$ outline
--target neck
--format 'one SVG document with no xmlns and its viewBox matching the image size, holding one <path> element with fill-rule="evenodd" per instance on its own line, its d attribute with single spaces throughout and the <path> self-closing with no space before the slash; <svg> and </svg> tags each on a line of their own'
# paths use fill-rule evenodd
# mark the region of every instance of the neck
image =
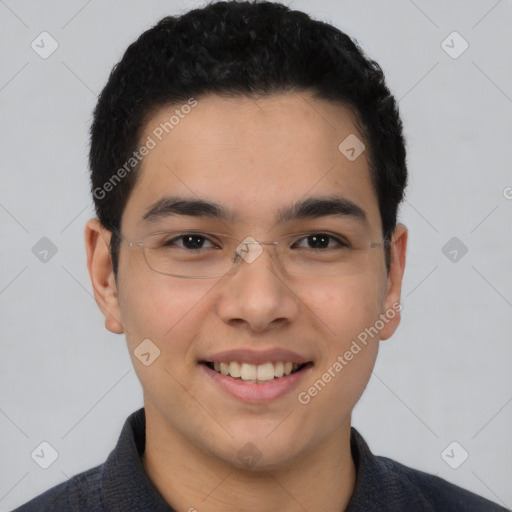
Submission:
<svg viewBox="0 0 512 512">
<path fill-rule="evenodd" d="M 177 511 L 204 512 L 237 512 L 241 510 L 252 512 L 263 510 L 285 512 L 295 512 L 311 510 L 345 511 L 355 486 L 356 472 L 350 449 L 350 419 L 332 436 L 309 453 L 301 455 L 277 468 L 256 470 L 240 469 L 217 457 L 204 453 L 178 432 L 170 428 L 161 415 L 155 410 L 146 408 L 146 447 L 142 460 L 146 473 L 167 503 Z"/>
</svg>

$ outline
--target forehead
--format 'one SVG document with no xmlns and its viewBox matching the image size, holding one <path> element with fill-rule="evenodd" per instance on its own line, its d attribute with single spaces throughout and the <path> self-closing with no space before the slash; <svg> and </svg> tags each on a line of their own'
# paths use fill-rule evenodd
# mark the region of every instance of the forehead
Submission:
<svg viewBox="0 0 512 512">
<path fill-rule="evenodd" d="M 261 226 L 274 223 L 296 204 L 309 198 L 335 196 L 340 197 L 363 211 L 369 223 L 381 224 L 376 197 L 371 181 L 366 150 L 355 159 L 347 157 L 345 140 L 357 151 L 363 149 L 362 136 L 358 131 L 351 111 L 342 105 L 324 100 L 319 100 L 306 93 L 288 93 L 259 98 L 206 96 L 183 105 L 195 105 L 185 108 L 181 105 L 162 108 L 146 123 L 140 141 L 152 147 L 143 158 L 136 183 L 123 213 L 123 225 L 142 226 L 152 219 L 146 215 L 167 197 L 178 197 L 210 202 L 223 207 L 230 214 L 226 221 Z"/>
</svg>

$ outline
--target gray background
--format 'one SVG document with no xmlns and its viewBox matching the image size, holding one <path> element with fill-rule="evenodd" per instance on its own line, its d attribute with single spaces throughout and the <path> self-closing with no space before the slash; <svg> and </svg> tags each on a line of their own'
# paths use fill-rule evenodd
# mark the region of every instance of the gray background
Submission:
<svg viewBox="0 0 512 512">
<path fill-rule="evenodd" d="M 295 0 L 289 5 L 336 25 L 358 39 L 365 51 L 383 66 L 390 88 L 399 100 L 408 146 L 410 185 L 400 218 L 411 230 L 403 294 L 403 321 L 394 338 L 383 342 L 373 377 L 354 413 L 353 423 L 366 438 L 374 452 L 437 475 L 505 505 L 512 506 L 512 370 L 512 276 L 512 199 L 512 137 L 512 2 L 508 0 L 451 1 L 373 0 L 361 1 Z M 131 365 L 124 338 L 105 331 L 102 317 L 94 301 L 86 267 L 83 233 L 84 222 L 94 215 L 89 194 L 87 160 L 89 124 L 97 96 L 127 45 L 164 15 L 176 14 L 202 3 L 189 1 L 28 1 L 0 0 L 0 106 L 1 110 L 0 271 L 1 354 L 0 363 L 0 511 L 8 511 L 68 477 L 103 462 L 116 441 L 126 417 L 142 405 L 142 390 Z M 43 440 L 51 444 L 60 456 L 47 470 L 41 468 L 30 456 Z M 46 30 L 60 45 L 52 55 L 43 60 L 30 46 Z M 51 240 L 58 251 L 44 262 L 31 250 L 43 236 Z M 457 59 L 450 56 L 464 48 L 457 35 L 441 43 L 456 30 L 470 45 Z M 452 237 L 456 237 L 458 261 L 451 261 L 453 247 L 443 248 Z M 456 469 L 449 467 L 461 462 L 464 448 L 470 457 Z M 455 440 L 455 451 L 442 452 Z M 469 251 L 462 257 L 462 242 Z"/>
</svg>

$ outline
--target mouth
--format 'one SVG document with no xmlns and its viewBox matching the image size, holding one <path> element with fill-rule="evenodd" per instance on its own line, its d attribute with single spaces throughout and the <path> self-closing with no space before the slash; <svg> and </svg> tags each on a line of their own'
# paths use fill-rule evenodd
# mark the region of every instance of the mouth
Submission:
<svg viewBox="0 0 512 512">
<path fill-rule="evenodd" d="M 295 374 L 303 371 L 313 365 L 312 361 L 300 364 L 289 361 L 268 362 L 261 364 L 253 364 L 236 361 L 202 361 L 201 363 L 212 371 L 237 381 L 255 384 L 263 384 L 281 380 Z"/>
</svg>

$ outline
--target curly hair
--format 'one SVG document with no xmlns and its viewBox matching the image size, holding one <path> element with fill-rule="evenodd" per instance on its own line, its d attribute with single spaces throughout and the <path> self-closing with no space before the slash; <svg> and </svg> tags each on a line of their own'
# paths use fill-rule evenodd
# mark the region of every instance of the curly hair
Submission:
<svg viewBox="0 0 512 512">
<path fill-rule="evenodd" d="M 91 130 L 89 162 L 91 173 L 91 185 L 97 216 L 104 227 L 112 231 L 111 251 L 114 274 L 117 275 L 119 243 L 118 233 L 124 208 L 137 179 L 138 163 L 109 189 L 103 188 L 140 145 L 140 137 L 146 123 L 158 109 L 174 104 L 186 103 L 190 98 L 213 94 L 228 96 L 244 95 L 249 96 L 308 91 L 318 98 L 340 103 L 354 110 L 359 131 L 363 135 L 369 156 L 371 180 L 377 196 L 384 240 L 389 240 L 396 226 L 398 209 L 407 183 L 406 150 L 397 103 L 387 87 L 381 67 L 366 56 L 356 41 L 335 27 L 278 3 L 266 1 L 232 1 L 215 2 L 178 16 L 168 16 L 146 31 L 128 47 L 119 63 L 115 65 L 96 105 Z M 389 270 L 389 246 L 386 250 L 386 265 Z"/>
</svg>

